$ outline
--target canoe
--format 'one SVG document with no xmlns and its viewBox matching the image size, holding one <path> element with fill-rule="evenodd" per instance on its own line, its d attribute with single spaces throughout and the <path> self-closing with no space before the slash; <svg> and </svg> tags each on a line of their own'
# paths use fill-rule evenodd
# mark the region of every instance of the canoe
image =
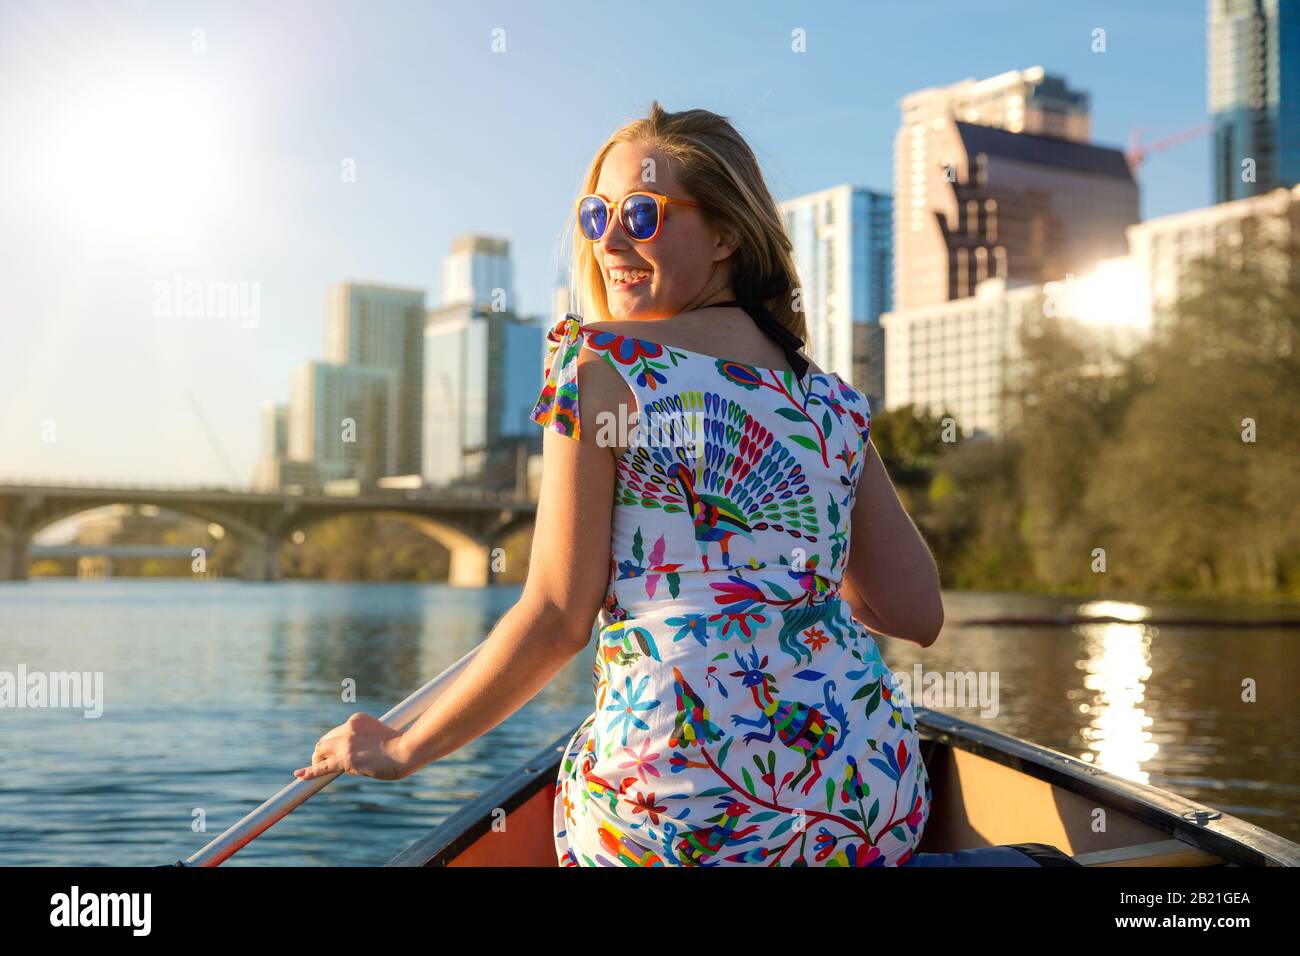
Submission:
<svg viewBox="0 0 1300 956">
<path fill-rule="evenodd" d="M 1038 844 L 1056 848 L 1079 865 L 1098 867 L 1300 866 L 1300 845 L 1240 819 L 1169 792 L 1119 777 L 1071 756 L 937 711 L 915 708 L 915 716 L 933 792 L 931 811 L 917 854 L 955 852 L 987 847 Z M 552 806 L 563 750 L 577 726 L 392 859 L 389 866 L 486 867 L 502 866 L 557 867 L 552 827 Z M 1104 815 L 1104 831 L 1096 824 Z"/>
</svg>

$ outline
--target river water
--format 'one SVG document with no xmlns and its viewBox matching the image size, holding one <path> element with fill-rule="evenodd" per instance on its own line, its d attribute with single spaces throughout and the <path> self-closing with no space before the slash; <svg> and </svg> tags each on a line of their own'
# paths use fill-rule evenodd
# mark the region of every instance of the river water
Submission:
<svg viewBox="0 0 1300 956">
<path fill-rule="evenodd" d="M 74 709 L 0 708 L 0 865 L 155 865 L 183 859 L 281 787 L 308 761 L 316 738 L 357 710 L 379 714 L 477 644 L 519 595 L 518 586 L 467 590 L 444 585 L 40 580 L 0 583 L 0 671 L 86 671 L 103 673 L 103 714 L 93 720 Z M 974 671 L 997 676 L 996 710 L 975 701 L 940 708 L 1085 759 L 1113 772 L 1179 792 L 1300 842 L 1300 663 L 1295 630 L 1239 627 L 1203 628 L 1133 624 L 999 628 L 959 626 L 960 621 L 1000 615 L 1052 615 L 1080 610 L 1081 604 L 1036 595 L 945 593 L 948 624 L 931 649 L 882 638 L 883 656 L 897 673 Z M 525 708 L 473 744 L 400 782 L 340 778 L 226 864 L 379 865 L 582 719 L 592 708 L 589 647 Z M 1274 609 L 1163 603 L 1140 605 L 1082 605 L 1090 613 L 1245 619 L 1279 615 Z M 355 680 L 356 703 L 342 700 L 341 681 Z M 1255 701 L 1243 702 L 1243 681 L 1253 682 Z M 195 832 L 197 810 L 208 828 Z"/>
</svg>

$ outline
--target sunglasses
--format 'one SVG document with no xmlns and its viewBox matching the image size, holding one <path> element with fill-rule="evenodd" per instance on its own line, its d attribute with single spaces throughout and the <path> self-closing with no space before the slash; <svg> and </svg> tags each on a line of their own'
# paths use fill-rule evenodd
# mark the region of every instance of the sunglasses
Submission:
<svg viewBox="0 0 1300 956">
<path fill-rule="evenodd" d="M 647 242 L 657 237 L 665 217 L 665 208 L 669 203 L 700 208 L 702 204 L 692 200 L 673 198 L 653 192 L 640 191 L 629 194 L 615 202 L 595 194 L 584 196 L 577 202 L 578 220 L 583 236 L 592 243 L 601 240 L 613 218 L 617 217 L 627 235 L 637 242 Z"/>
</svg>

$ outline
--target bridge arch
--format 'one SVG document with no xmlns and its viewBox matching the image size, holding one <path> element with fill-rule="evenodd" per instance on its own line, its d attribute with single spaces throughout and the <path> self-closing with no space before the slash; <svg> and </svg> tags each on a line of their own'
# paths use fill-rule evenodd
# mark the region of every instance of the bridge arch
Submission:
<svg viewBox="0 0 1300 956">
<path fill-rule="evenodd" d="M 122 500 L 107 496 L 100 499 L 47 503 L 33 512 L 23 528 L 0 523 L 0 580 L 27 578 L 29 558 L 27 552 L 33 537 L 55 524 L 77 515 L 116 505 L 153 507 L 218 525 L 240 542 L 244 558 L 244 578 L 271 581 L 278 578 L 278 541 L 273 541 L 267 533 L 248 521 L 221 509 L 166 499 L 151 500 L 134 497 Z"/>
<path fill-rule="evenodd" d="M 408 495 L 403 497 L 375 494 L 353 497 L 247 492 L 207 488 L 179 489 L 0 484 L 0 579 L 26 578 L 31 536 L 61 520 L 108 505 L 150 506 L 221 526 L 240 544 L 245 579 L 274 581 L 281 576 L 280 551 L 285 536 L 292 531 L 344 513 L 388 514 L 397 517 L 448 549 L 451 556 L 450 584 L 481 586 L 492 583 L 491 556 L 494 547 L 532 520 L 536 503 L 508 495 Z"/>
<path fill-rule="evenodd" d="M 481 536 L 468 529 L 395 507 L 391 509 L 369 509 L 364 513 L 396 518 L 413 527 L 448 550 L 450 556 L 448 584 L 466 587 L 482 587 L 492 583 L 490 564 L 494 538 Z M 300 530 L 340 517 L 339 513 L 311 512 L 293 514 L 285 518 L 277 530 L 276 537 L 280 542 L 293 530 Z"/>
</svg>

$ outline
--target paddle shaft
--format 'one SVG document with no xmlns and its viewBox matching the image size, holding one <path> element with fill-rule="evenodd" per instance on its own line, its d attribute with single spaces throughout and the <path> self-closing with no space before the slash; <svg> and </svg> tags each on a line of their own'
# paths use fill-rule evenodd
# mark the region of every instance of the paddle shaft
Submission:
<svg viewBox="0 0 1300 956">
<path fill-rule="evenodd" d="M 295 780 L 184 861 L 182 865 L 206 867 L 218 866 L 334 780 L 340 772 L 308 780 Z M 383 723 L 402 731 L 411 724 L 448 689 L 481 648 L 481 643 L 386 713 L 380 719 Z"/>
</svg>

